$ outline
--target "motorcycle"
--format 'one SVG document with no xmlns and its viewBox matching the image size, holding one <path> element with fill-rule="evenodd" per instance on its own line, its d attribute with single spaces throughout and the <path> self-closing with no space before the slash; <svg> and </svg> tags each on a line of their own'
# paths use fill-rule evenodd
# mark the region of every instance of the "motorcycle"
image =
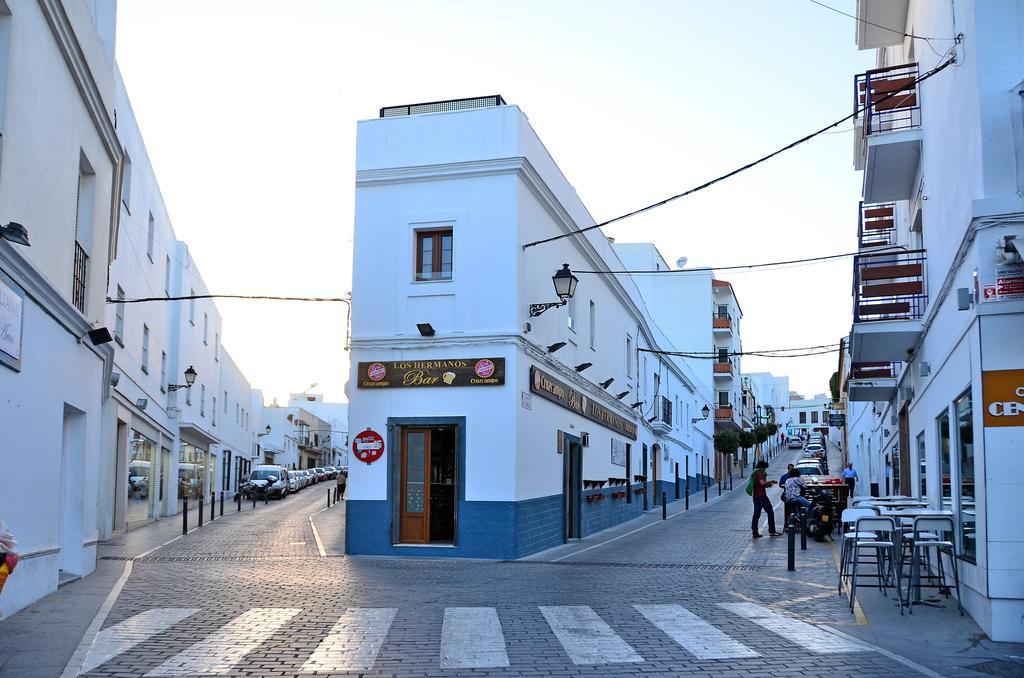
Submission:
<svg viewBox="0 0 1024 678">
<path fill-rule="evenodd" d="M 833 518 L 835 498 L 831 490 L 822 490 L 812 498 L 805 525 L 806 534 L 818 542 L 824 542 L 826 538 L 830 538 L 835 528 Z"/>
</svg>

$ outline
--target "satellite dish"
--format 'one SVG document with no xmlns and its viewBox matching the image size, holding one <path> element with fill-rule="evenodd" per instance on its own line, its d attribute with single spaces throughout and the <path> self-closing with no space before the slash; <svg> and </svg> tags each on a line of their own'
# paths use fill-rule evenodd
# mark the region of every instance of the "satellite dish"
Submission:
<svg viewBox="0 0 1024 678">
<path fill-rule="evenodd" d="M 676 264 L 678 268 L 682 269 L 687 265 L 688 261 L 688 257 L 683 256 L 677 259 Z"/>
</svg>

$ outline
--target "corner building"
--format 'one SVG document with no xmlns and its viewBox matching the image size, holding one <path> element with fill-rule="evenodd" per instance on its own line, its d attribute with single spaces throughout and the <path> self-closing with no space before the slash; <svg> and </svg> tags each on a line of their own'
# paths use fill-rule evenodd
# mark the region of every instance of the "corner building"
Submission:
<svg viewBox="0 0 1024 678">
<path fill-rule="evenodd" d="M 667 302 L 684 294 L 685 276 L 662 277 L 664 305 L 655 309 L 629 275 L 577 273 L 578 285 L 568 303 L 531 317 L 530 305 L 557 301 L 551 277 L 566 264 L 574 271 L 622 271 L 616 245 L 597 230 L 526 249 L 524 244 L 574 231 L 595 223 L 519 109 L 495 97 L 444 103 L 444 107 L 398 107 L 358 126 L 349 428 L 352 439 L 346 540 L 348 554 L 515 558 L 605 529 L 698 489 L 700 478 L 714 475 L 713 417 L 700 419 L 702 408 L 714 404 L 713 389 L 687 362 L 657 352 L 707 347 L 675 345 L 668 334 L 685 325 Z M 650 267 L 670 268 L 652 245 L 643 246 Z M 710 337 L 710 313 L 701 318 Z"/>
</svg>

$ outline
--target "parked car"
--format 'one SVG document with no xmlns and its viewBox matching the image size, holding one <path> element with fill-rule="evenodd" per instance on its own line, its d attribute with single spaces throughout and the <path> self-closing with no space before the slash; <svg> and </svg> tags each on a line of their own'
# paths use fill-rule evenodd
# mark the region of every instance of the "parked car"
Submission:
<svg viewBox="0 0 1024 678">
<path fill-rule="evenodd" d="M 328 480 L 335 480 L 338 474 L 338 469 L 333 466 L 324 467 L 327 473 Z"/>
<path fill-rule="evenodd" d="M 299 474 L 294 471 L 290 471 L 288 474 L 288 484 L 290 493 L 296 493 L 300 491 L 301 487 Z"/>
<path fill-rule="evenodd" d="M 288 470 L 283 467 L 276 465 L 258 465 L 251 470 L 248 479 L 250 487 L 249 494 L 254 493 L 259 496 L 265 493 L 269 496 L 283 499 L 289 492 Z"/>
<path fill-rule="evenodd" d="M 802 440 L 798 437 L 790 437 L 787 443 L 787 449 L 798 449 L 802 448 L 803 444 Z"/>
<path fill-rule="evenodd" d="M 326 470 L 322 467 L 317 467 L 313 469 L 317 479 L 317 482 L 325 481 L 327 478 Z"/>
<path fill-rule="evenodd" d="M 824 447 L 819 443 L 811 442 L 805 447 L 805 451 L 811 452 L 813 453 L 824 452 Z"/>
<path fill-rule="evenodd" d="M 299 477 L 302 488 L 307 488 L 310 484 L 310 478 L 309 473 L 305 470 L 297 470 L 296 473 Z"/>
<path fill-rule="evenodd" d="M 817 463 L 813 463 L 803 460 L 799 461 L 796 466 L 796 467 L 800 472 L 802 476 L 821 476 L 826 475 L 823 468 Z"/>
</svg>

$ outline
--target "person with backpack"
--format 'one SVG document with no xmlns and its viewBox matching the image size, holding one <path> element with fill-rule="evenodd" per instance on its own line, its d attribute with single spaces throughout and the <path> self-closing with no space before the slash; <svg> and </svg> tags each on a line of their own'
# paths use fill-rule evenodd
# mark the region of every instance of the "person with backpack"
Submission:
<svg viewBox="0 0 1024 678">
<path fill-rule="evenodd" d="M 781 533 L 776 532 L 774 512 L 766 490 L 776 482 L 767 479 L 767 471 L 768 463 L 764 460 L 756 462 L 746 487 L 746 492 L 752 496 L 754 509 L 751 526 L 753 539 L 762 537 L 758 530 L 762 509 L 767 513 L 769 533 L 772 537 L 781 536 Z"/>
</svg>

